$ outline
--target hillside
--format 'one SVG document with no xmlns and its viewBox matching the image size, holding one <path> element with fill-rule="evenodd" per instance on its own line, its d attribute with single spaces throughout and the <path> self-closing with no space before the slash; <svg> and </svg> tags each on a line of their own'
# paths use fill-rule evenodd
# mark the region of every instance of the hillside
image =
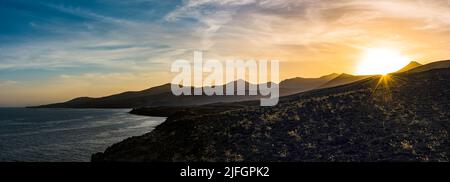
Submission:
<svg viewBox="0 0 450 182">
<path fill-rule="evenodd" d="M 417 67 L 406 72 L 409 73 L 416 73 L 420 72 L 427 71 L 435 69 L 448 68 L 450 68 L 450 60 L 443 60 L 445 61 L 440 61 L 434 62 L 424 65 Z"/>
<path fill-rule="evenodd" d="M 287 79 L 281 82 L 280 83 L 280 87 L 286 91 L 281 95 L 288 95 L 296 93 L 298 93 L 315 89 L 322 85 L 339 76 L 339 74 L 334 73 L 332 74 L 327 75 L 317 78 L 303 78 L 299 77 L 290 79 Z"/>
<path fill-rule="evenodd" d="M 371 77 L 372 76 L 367 75 L 359 76 L 359 75 L 357 76 L 343 73 L 331 80 L 325 83 L 319 87 L 317 88 L 327 88 L 334 87 L 351 83 L 361 80 Z"/>
<path fill-rule="evenodd" d="M 450 113 L 450 69 L 439 69 L 425 72 L 409 74 L 395 74 L 388 77 L 377 76 L 342 86 L 311 91 L 282 98 L 276 107 L 259 107 L 251 104 L 225 111 L 196 113 L 181 113 L 172 116 L 153 131 L 142 136 L 129 138 L 108 148 L 105 152 L 93 155 L 92 161 L 449 161 L 450 145 L 448 138 Z"/>
</svg>

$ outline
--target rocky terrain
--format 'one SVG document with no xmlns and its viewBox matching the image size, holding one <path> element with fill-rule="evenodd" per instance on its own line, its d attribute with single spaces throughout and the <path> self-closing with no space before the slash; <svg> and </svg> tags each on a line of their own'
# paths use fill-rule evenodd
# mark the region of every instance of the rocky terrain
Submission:
<svg viewBox="0 0 450 182">
<path fill-rule="evenodd" d="M 279 104 L 274 107 L 260 107 L 251 101 L 235 105 L 228 109 L 217 109 L 203 110 L 201 105 L 196 109 L 180 112 L 165 113 L 170 117 L 153 131 L 142 136 L 129 138 L 108 148 L 105 152 L 92 155 L 93 162 L 106 161 L 449 161 L 450 147 L 448 134 L 450 119 L 450 69 L 435 69 L 422 72 L 409 72 L 393 74 L 386 76 L 373 76 L 347 85 L 310 91 L 281 98 Z M 141 113 L 150 112 L 152 108 L 145 110 L 134 110 Z"/>
</svg>

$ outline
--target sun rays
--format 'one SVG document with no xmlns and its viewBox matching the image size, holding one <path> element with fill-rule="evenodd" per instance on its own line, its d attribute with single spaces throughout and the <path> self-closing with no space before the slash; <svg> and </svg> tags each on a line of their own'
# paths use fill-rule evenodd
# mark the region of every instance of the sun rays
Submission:
<svg viewBox="0 0 450 182">
<path fill-rule="evenodd" d="M 396 98 L 394 98 L 394 94 L 392 91 L 394 87 L 399 87 L 405 84 L 406 81 L 405 78 L 400 75 L 396 74 L 388 74 L 384 75 L 380 75 L 372 91 L 372 97 L 377 97 L 381 98 L 385 102 L 389 102 Z"/>
</svg>

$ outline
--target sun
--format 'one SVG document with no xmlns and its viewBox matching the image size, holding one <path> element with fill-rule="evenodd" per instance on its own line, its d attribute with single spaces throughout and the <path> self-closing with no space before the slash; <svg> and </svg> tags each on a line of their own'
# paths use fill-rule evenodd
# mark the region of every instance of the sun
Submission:
<svg viewBox="0 0 450 182">
<path fill-rule="evenodd" d="M 366 49 L 364 55 L 359 64 L 357 68 L 357 75 L 371 75 L 378 74 L 385 75 L 399 70 L 408 64 L 411 60 L 411 59 L 397 51 L 392 49 L 378 48 L 369 48 L 371 49 Z"/>
</svg>

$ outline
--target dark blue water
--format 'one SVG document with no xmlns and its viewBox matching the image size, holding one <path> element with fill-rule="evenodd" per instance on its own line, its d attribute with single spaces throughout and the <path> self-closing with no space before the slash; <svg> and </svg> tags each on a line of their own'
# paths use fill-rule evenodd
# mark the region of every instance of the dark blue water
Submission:
<svg viewBox="0 0 450 182">
<path fill-rule="evenodd" d="M 104 151 L 107 147 L 128 137 L 141 135 L 150 131 L 156 126 L 164 121 L 166 118 L 140 116 L 128 114 L 129 109 L 37 109 L 15 108 L 0 108 L 0 161 L 89 161 L 91 154 Z"/>
</svg>

